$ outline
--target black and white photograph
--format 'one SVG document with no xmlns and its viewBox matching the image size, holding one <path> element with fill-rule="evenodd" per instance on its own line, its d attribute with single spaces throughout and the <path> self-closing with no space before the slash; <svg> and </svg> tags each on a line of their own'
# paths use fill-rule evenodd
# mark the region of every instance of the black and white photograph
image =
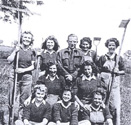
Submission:
<svg viewBox="0 0 131 125">
<path fill-rule="evenodd" d="M 131 125 L 131 42 L 131 0 L 0 0 L 0 125 Z"/>
</svg>

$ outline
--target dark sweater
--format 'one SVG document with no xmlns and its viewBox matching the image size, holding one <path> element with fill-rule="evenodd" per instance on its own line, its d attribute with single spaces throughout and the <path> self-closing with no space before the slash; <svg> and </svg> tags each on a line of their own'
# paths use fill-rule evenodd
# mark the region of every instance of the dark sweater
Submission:
<svg viewBox="0 0 131 125">
<path fill-rule="evenodd" d="M 67 108 L 64 107 L 62 103 L 62 101 L 60 101 L 54 105 L 53 110 L 53 116 L 55 123 L 57 121 L 66 122 L 70 122 L 70 125 L 78 125 L 78 113 L 77 109 L 74 104 L 75 103 L 71 103 L 68 107 L 67 105 Z"/>
<path fill-rule="evenodd" d="M 38 122 L 43 122 L 41 121 L 45 118 L 49 120 L 50 120 L 51 116 L 51 107 L 50 106 L 46 101 L 45 104 L 43 103 L 38 107 L 36 106 L 34 102 L 32 104 L 31 102 L 29 106 L 28 104 L 28 106 L 24 108 L 23 113 L 23 118 L 29 120 L 29 121 Z"/>
<path fill-rule="evenodd" d="M 89 104 L 91 102 L 92 98 L 92 92 L 96 90 L 97 90 L 97 88 L 101 86 L 101 83 L 99 79 L 91 79 L 90 81 L 86 80 L 82 80 L 82 77 L 78 77 L 76 81 L 77 87 L 77 97 L 78 95 L 79 99 L 85 101 L 83 103 L 87 101 Z"/>
<path fill-rule="evenodd" d="M 61 76 L 57 78 L 57 76 L 52 82 L 48 77 L 44 76 L 42 76 L 39 78 L 39 82 L 40 81 L 44 82 L 46 86 L 48 89 L 48 94 L 60 95 L 58 96 L 60 96 L 64 87 L 65 87 L 65 81 L 63 77 Z"/>
</svg>

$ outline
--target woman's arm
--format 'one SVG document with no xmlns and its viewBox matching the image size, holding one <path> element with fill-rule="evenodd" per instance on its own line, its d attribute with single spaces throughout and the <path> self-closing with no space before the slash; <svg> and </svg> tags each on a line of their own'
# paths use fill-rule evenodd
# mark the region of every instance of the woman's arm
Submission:
<svg viewBox="0 0 131 125">
<path fill-rule="evenodd" d="M 35 61 L 32 61 L 32 65 L 26 68 L 17 68 L 15 71 L 15 72 L 20 73 L 24 73 L 25 72 L 34 70 L 35 67 L 34 66 Z"/>
<path fill-rule="evenodd" d="M 9 62 L 13 62 L 15 58 L 16 54 L 19 50 L 19 49 L 20 48 L 16 47 L 11 54 L 7 59 Z"/>
</svg>

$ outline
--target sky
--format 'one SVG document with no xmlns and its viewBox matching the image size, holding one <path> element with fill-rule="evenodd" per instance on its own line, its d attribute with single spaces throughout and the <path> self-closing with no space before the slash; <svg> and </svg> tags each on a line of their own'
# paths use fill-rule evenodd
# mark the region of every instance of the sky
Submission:
<svg viewBox="0 0 131 125">
<path fill-rule="evenodd" d="M 118 39 L 121 44 L 124 28 L 119 28 L 119 26 L 121 22 L 121 20 L 126 20 L 131 18 L 131 0 L 43 0 L 44 4 L 45 5 L 38 6 L 35 4 L 31 4 L 26 6 L 30 9 L 31 12 L 39 13 L 37 14 L 32 15 L 29 17 L 23 17 L 22 31 L 27 30 L 31 31 L 34 35 L 34 39 L 35 39 L 33 47 L 36 48 L 42 47 L 41 46 L 42 41 L 46 39 L 49 35 L 54 35 L 57 39 L 60 45 L 60 49 L 66 48 L 68 45 L 66 41 L 67 41 L 67 39 L 68 35 L 72 33 L 77 35 L 79 40 L 83 38 L 84 37 L 89 37 L 93 40 L 94 37 L 101 37 L 101 40 L 99 45 L 98 46 L 98 55 L 106 54 L 107 50 L 107 49 L 104 44 L 105 43 L 107 39 L 114 37 Z M 18 37 L 17 30 L 18 32 L 18 27 L 14 24 L 15 25 L 11 24 L 12 25 L 5 23 L 7 24 L 2 24 L 2 31 L 0 31 L 1 35 L 4 31 L 5 34 L 0 36 L 4 37 L 1 39 L 6 39 L 4 43 L 2 44 L 9 45 L 11 42 L 8 41 L 12 41 Z M 130 22 L 127 27 L 123 45 L 121 55 L 128 50 L 131 50 L 131 22 Z M 93 45 L 92 49 L 95 50 L 95 46 Z M 77 48 L 79 46 L 79 42 L 78 44 Z M 119 49 L 118 47 L 117 52 Z M 8 38 L 7 36 L 8 33 Z"/>
</svg>

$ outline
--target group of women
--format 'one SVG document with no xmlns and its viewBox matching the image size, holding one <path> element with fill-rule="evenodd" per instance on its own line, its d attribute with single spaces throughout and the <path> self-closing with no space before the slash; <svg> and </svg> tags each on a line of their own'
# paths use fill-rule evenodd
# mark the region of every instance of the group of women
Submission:
<svg viewBox="0 0 131 125">
<path fill-rule="evenodd" d="M 18 73 L 18 79 L 17 90 L 20 94 L 20 109 L 24 109 L 21 111 L 23 112 L 22 117 L 23 121 L 16 120 L 16 124 L 35 125 L 39 124 L 43 125 L 48 123 L 50 125 L 58 124 L 75 125 L 79 124 L 86 125 L 104 125 L 106 121 L 110 125 L 114 124 L 116 125 L 120 125 L 120 75 L 124 74 L 124 63 L 121 57 L 118 60 L 118 55 L 114 52 L 119 45 L 119 41 L 115 38 L 108 39 L 105 44 L 108 49 L 108 53 L 104 55 L 99 58 L 98 57 L 95 51 L 91 50 L 92 45 L 92 41 L 89 37 L 85 37 L 80 40 L 80 51 L 82 52 L 84 60 L 81 66 L 79 71 L 78 76 L 75 80 L 76 92 L 72 92 L 71 88 L 68 88 L 65 78 L 59 71 L 60 66 L 57 60 L 57 53 L 59 46 L 57 39 L 53 36 L 49 36 L 42 44 L 41 51 L 37 52 L 37 53 L 31 49 L 34 40 L 31 32 L 24 32 L 21 37 L 21 45 L 15 48 L 11 55 L 7 58 L 10 62 L 14 61 L 15 63 L 17 59 L 17 55 L 19 52 L 18 67 L 19 68 L 15 68 L 15 72 Z M 39 64 L 39 77 L 36 83 L 33 87 L 34 88 L 33 92 L 31 91 L 33 82 L 32 79 L 32 72 Z M 104 106 L 107 101 L 108 95 L 110 95 L 110 100 L 114 108 L 116 113 L 115 118 L 110 113 L 109 109 L 110 105 Z M 114 118 L 114 122 L 112 122 L 113 117 Z M 40 61 L 37 59 L 40 58 Z"/>
</svg>

